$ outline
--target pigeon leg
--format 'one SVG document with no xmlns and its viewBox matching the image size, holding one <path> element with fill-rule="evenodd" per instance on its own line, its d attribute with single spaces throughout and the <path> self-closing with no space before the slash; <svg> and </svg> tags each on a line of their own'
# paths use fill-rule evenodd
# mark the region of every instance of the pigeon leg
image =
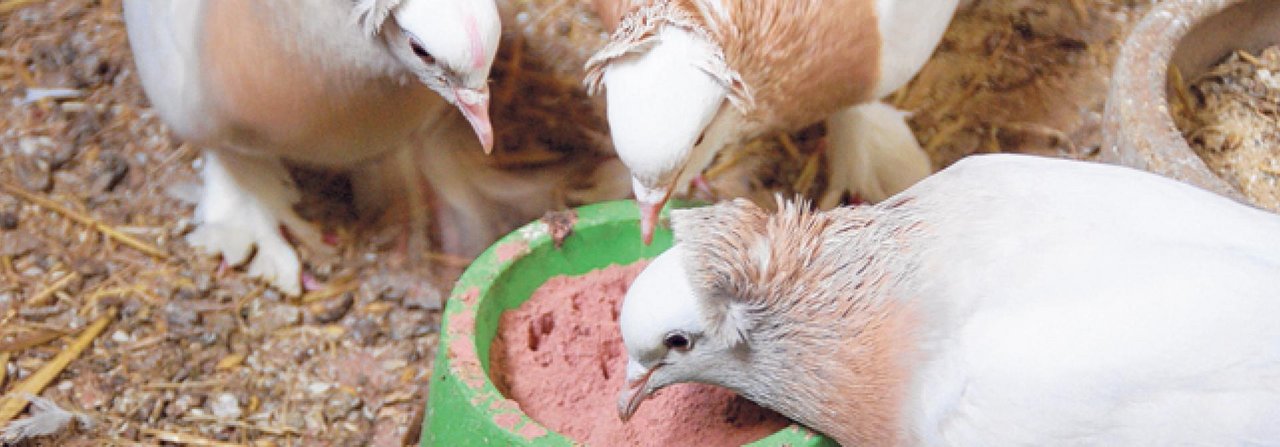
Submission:
<svg viewBox="0 0 1280 447">
<path fill-rule="evenodd" d="M 828 190 L 819 202 L 821 208 L 828 209 L 839 205 L 846 193 L 872 203 L 880 201 L 906 188 L 933 172 L 930 160 L 905 122 L 907 114 L 881 102 L 877 101 L 851 107 L 836 113 L 828 119 L 828 150 L 830 177 Z"/>
<path fill-rule="evenodd" d="M 431 249 L 432 215 L 431 211 L 432 203 L 431 186 L 421 169 L 419 149 L 412 147 L 406 147 L 353 172 L 351 179 L 355 188 L 358 210 L 361 215 L 374 218 L 379 231 L 394 231 L 394 247 L 388 260 L 398 266 L 407 262 L 416 263 L 429 254 Z"/>
<path fill-rule="evenodd" d="M 432 250 L 430 236 L 431 222 L 430 223 L 431 193 L 430 186 L 419 167 L 415 152 L 406 150 L 397 152 L 395 157 L 403 186 L 404 200 L 404 232 L 397 250 L 400 259 L 419 260 Z"/>
<path fill-rule="evenodd" d="M 716 195 L 713 187 L 703 174 L 699 174 L 692 179 L 691 184 L 700 198 L 714 203 Z"/>
<path fill-rule="evenodd" d="M 248 156 L 230 151 L 207 150 L 204 154 L 204 164 L 201 172 L 204 188 L 195 213 L 197 228 L 185 238 L 190 244 L 210 254 L 221 255 L 227 264 L 238 265 L 248 261 L 247 270 L 249 275 L 263 279 L 286 294 L 296 295 L 301 292 L 301 264 L 298 256 L 282 231 L 286 228 L 293 237 L 311 246 L 322 246 L 320 233 L 314 226 L 297 215 L 292 208 L 300 196 L 292 179 L 282 163 L 277 159 Z"/>
</svg>

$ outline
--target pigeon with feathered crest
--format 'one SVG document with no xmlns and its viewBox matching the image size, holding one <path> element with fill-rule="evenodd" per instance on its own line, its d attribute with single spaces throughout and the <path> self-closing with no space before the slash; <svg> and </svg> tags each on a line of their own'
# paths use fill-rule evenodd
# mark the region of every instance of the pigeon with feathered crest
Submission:
<svg viewBox="0 0 1280 447">
<path fill-rule="evenodd" d="M 805 204 L 782 203 L 773 215 L 744 200 L 671 213 L 677 243 L 639 274 L 625 297 L 619 320 L 628 355 L 627 384 L 618 399 L 624 420 L 653 392 L 680 381 L 721 385 L 848 445 L 1276 445 L 1280 440 L 1280 300 L 1280 217 L 1160 176 L 1116 166 L 1015 155 L 971 156 L 878 204 L 811 213 Z"/>
<path fill-rule="evenodd" d="M 906 84 L 926 62 L 943 35 L 956 8 L 958 0 L 789 0 L 767 1 L 717 0 L 594 0 L 596 10 L 613 33 L 608 43 L 587 63 L 586 84 L 591 92 L 605 91 L 608 122 L 616 151 L 631 171 L 634 192 L 641 208 L 643 238 L 649 242 L 660 209 L 672 194 L 682 190 L 709 165 L 720 150 L 769 133 L 794 130 L 826 119 L 831 188 L 821 201 L 824 207 L 834 206 L 847 193 L 872 202 L 882 200 L 931 172 L 931 163 L 904 121 L 906 114 L 877 101 Z"/>
<path fill-rule="evenodd" d="M 158 115 L 182 138 L 205 149 L 202 171 L 204 187 L 196 212 L 197 228 L 187 240 L 235 265 L 250 259 L 248 273 L 268 280 L 287 294 L 300 293 L 300 261 L 280 228 L 306 243 L 319 247 L 317 231 L 291 209 L 300 195 L 281 161 L 351 171 L 359 205 L 369 210 L 401 196 L 407 202 L 410 231 L 417 235 L 426 228 L 428 179 L 418 167 L 431 163 L 433 135 L 449 134 L 455 110 L 466 118 L 485 152 L 493 147 L 487 79 L 496 54 L 500 33 L 500 20 L 494 0 L 186 0 L 178 1 L 124 0 L 124 15 L 141 82 Z"/>
</svg>

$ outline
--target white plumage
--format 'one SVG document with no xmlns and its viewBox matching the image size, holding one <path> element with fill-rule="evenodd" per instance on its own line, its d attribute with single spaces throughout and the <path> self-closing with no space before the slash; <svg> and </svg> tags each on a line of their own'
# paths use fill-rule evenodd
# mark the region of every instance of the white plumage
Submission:
<svg viewBox="0 0 1280 447">
<path fill-rule="evenodd" d="M 922 442 L 958 445 L 1061 444 L 1124 445 L 1280 445 L 1280 359 L 1280 229 L 1280 218 L 1172 180 L 1123 168 L 1022 157 L 987 156 L 964 161 L 910 192 L 921 198 L 920 209 L 957 217 L 938 222 L 920 276 L 929 277 L 921 295 L 936 302 L 938 324 L 932 331 L 934 357 L 920 365 L 911 401 L 928 402 L 910 413 Z"/>
<path fill-rule="evenodd" d="M 624 390 L 621 405 L 624 415 L 655 388 L 687 380 L 724 385 L 851 445 L 1280 445 L 1280 310 L 1280 217 L 1156 175 L 1114 166 L 1022 156 L 971 156 L 876 206 L 809 213 L 790 207 L 772 217 L 744 202 L 675 213 L 678 244 L 641 275 L 627 297 L 620 317 L 637 387 Z M 694 334 L 694 348 L 686 353 L 664 348 L 661 338 L 674 329 Z M 738 343 L 723 328 L 735 328 L 743 337 Z M 688 281 L 688 288 L 664 286 L 673 281 Z M 663 304 L 682 299 L 697 306 Z"/>
<path fill-rule="evenodd" d="M 458 171 L 460 165 L 446 153 L 463 144 L 467 150 L 492 148 L 493 135 L 488 116 L 488 75 L 499 43 L 500 21 L 492 0 L 219 0 L 124 0 L 124 16 L 142 85 L 156 110 L 180 137 L 207 150 L 202 173 L 205 186 L 196 211 L 197 229 L 187 240 L 235 265 L 249 260 L 248 271 L 290 294 L 300 293 L 300 260 L 280 230 L 282 226 L 303 243 L 322 249 L 318 232 L 291 209 L 300 196 L 282 162 L 351 171 L 362 212 L 377 209 L 399 199 L 407 210 L 404 219 L 415 242 L 425 242 L 428 184 L 445 190 L 462 188 L 425 175 L 432 170 Z M 476 230 L 476 239 L 453 238 L 464 252 L 474 252 L 489 232 Z M 479 137 L 466 142 L 452 137 L 452 127 L 469 128 Z"/>
</svg>

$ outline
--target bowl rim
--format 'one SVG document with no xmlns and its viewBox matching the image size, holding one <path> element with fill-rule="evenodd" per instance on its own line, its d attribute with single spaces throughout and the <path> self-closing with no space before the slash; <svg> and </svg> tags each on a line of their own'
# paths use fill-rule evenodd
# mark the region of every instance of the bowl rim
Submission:
<svg viewBox="0 0 1280 447">
<path fill-rule="evenodd" d="M 1185 38 L 1207 20 L 1242 4 L 1258 0 L 1168 0 L 1152 5 L 1124 39 L 1112 71 L 1103 113 L 1102 144 L 1099 156 L 1101 161 L 1153 172 L 1183 181 L 1252 206 L 1242 192 L 1211 170 L 1189 144 L 1171 117 L 1167 85 L 1170 67 Z"/>
<path fill-rule="evenodd" d="M 456 282 L 441 317 L 441 330 L 422 427 L 420 446 L 435 445 L 433 425 L 461 426 L 442 419 L 480 419 L 479 426 L 468 428 L 498 432 L 503 439 L 479 439 L 475 445 L 579 445 L 573 441 L 547 428 L 521 411 L 519 405 L 500 393 L 486 372 L 487 359 L 482 361 L 479 356 L 476 322 L 490 295 L 494 285 L 506 272 L 534 259 L 539 251 L 560 251 L 545 219 L 538 219 L 500 238 L 474 260 Z M 639 212 L 633 200 L 618 200 L 583 206 L 564 212 L 577 216 L 567 240 L 593 228 L 631 224 L 637 226 L 637 247 Z M 827 438 L 793 422 L 788 427 L 747 445 L 758 446 L 792 445 L 799 446 L 837 445 Z M 653 244 L 647 247 L 641 246 L 639 256 L 631 261 L 651 258 L 665 251 L 671 240 L 670 230 L 661 227 Z M 663 211 L 663 219 L 667 216 L 670 208 L 695 206 L 692 202 L 676 201 Z M 606 267 L 607 265 L 592 265 L 588 271 Z M 468 403 L 467 408 L 455 408 L 459 402 Z M 457 394 L 448 400 L 444 393 Z M 481 438 L 489 434 L 476 432 Z"/>
</svg>

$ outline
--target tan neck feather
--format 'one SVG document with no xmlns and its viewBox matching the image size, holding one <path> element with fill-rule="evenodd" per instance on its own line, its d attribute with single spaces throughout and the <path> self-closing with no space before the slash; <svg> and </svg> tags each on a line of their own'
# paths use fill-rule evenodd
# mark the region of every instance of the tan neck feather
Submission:
<svg viewBox="0 0 1280 447">
<path fill-rule="evenodd" d="M 627 13 L 638 6 L 642 2 L 638 0 L 592 0 L 594 9 L 604 28 L 608 32 L 612 33 Z"/>
<path fill-rule="evenodd" d="M 739 307 L 738 315 L 727 318 L 743 318 L 750 358 L 745 365 L 754 378 L 739 378 L 738 392 L 834 438 L 845 445 L 894 445 L 902 439 L 901 409 L 916 345 L 913 332 L 918 317 L 908 280 L 915 264 L 916 242 L 926 230 L 908 198 L 899 198 L 879 205 L 822 212 L 803 211 L 801 207 L 783 205 L 781 212 L 771 216 L 745 201 L 685 213 L 674 224 L 694 268 L 689 274 L 712 319 L 725 316 L 731 304 Z M 719 321 L 708 322 L 709 333 L 723 333 Z"/>
<path fill-rule="evenodd" d="M 745 1 L 725 0 L 728 21 L 709 17 L 710 29 L 722 46 L 729 66 L 741 74 L 755 105 L 746 115 L 748 120 L 773 129 L 789 129 L 813 123 L 843 108 L 870 100 L 879 78 L 881 38 L 873 0 L 819 0 Z"/>
<path fill-rule="evenodd" d="M 593 7 L 605 30 L 610 33 L 614 32 L 625 16 L 634 12 L 643 7 L 667 3 L 689 12 L 697 11 L 693 0 L 592 0 Z"/>
<path fill-rule="evenodd" d="M 606 24 L 612 24 L 612 33 L 608 42 L 587 61 L 584 67 L 584 80 L 588 93 L 594 95 L 602 85 L 605 68 L 615 60 L 629 54 L 645 52 L 657 42 L 661 30 L 667 27 L 680 28 L 714 45 L 715 38 L 707 28 L 705 7 L 699 5 L 696 0 L 636 0 L 626 4 L 635 5 L 615 21 L 613 14 L 625 4 L 605 1 L 595 3 Z M 713 78 L 729 91 L 728 101 L 745 113 L 750 106 L 751 100 L 745 89 L 745 85 L 738 73 L 728 66 L 723 52 L 717 48 L 704 60 L 689 60 L 689 64 L 698 67 Z"/>
<path fill-rule="evenodd" d="M 910 376 L 910 360 L 915 354 L 914 330 L 918 316 L 903 284 L 903 272 L 909 271 L 911 243 L 921 226 L 912 219 L 871 208 L 857 210 L 838 210 L 835 223 L 820 235 L 799 235 L 827 241 L 813 256 L 815 265 L 845 266 L 828 270 L 795 264 L 778 268 L 798 268 L 812 272 L 802 283 L 776 287 L 771 297 L 774 301 L 793 300 L 787 305 L 772 305 L 773 315 L 760 315 L 760 320 L 792 321 L 786 326 L 800 330 L 752 337 L 759 343 L 777 343 L 777 350 L 791 358 L 791 366 L 762 374 L 787 387 L 780 396 L 805 396 L 805 401 L 786 401 L 784 411 L 797 420 L 836 439 L 842 445 L 894 446 L 902 443 L 902 408 Z M 858 222 L 848 230 L 841 230 L 840 223 Z M 809 371 L 804 381 L 795 376 L 796 371 Z M 786 257 L 799 259 L 798 253 Z"/>
<path fill-rule="evenodd" d="M 624 18 L 646 6 L 667 4 L 687 13 L 698 28 L 704 29 L 723 52 L 725 73 L 712 73 L 725 78 L 734 104 L 745 117 L 745 124 L 751 134 L 801 127 L 817 121 L 845 107 L 871 100 L 879 80 L 881 39 L 873 0 L 795 0 L 779 1 L 723 0 L 725 17 L 715 13 L 706 0 L 593 0 L 595 8 L 607 29 L 613 31 Z M 614 53 L 588 64 L 588 78 L 611 58 L 640 47 L 633 42 L 619 41 L 619 36 L 637 41 L 637 36 L 616 35 L 602 53 Z"/>
<path fill-rule="evenodd" d="M 833 438 L 842 445 L 892 446 L 902 444 L 904 428 L 902 409 L 910 380 L 911 360 L 916 351 L 912 329 L 917 318 L 907 304 L 894 301 L 872 309 L 861 309 L 862 317 L 852 322 L 822 321 L 802 322 L 809 325 L 829 324 L 841 328 L 840 334 L 830 334 L 835 337 L 811 342 L 838 347 L 834 352 L 817 352 L 812 345 L 805 346 L 788 340 L 789 350 L 797 350 L 796 362 L 811 363 L 811 377 L 807 380 L 794 380 L 795 371 L 809 368 L 795 368 L 777 371 L 776 382 L 787 384 L 781 394 L 807 396 L 807 402 L 789 402 L 785 411 L 798 421 Z"/>
</svg>

